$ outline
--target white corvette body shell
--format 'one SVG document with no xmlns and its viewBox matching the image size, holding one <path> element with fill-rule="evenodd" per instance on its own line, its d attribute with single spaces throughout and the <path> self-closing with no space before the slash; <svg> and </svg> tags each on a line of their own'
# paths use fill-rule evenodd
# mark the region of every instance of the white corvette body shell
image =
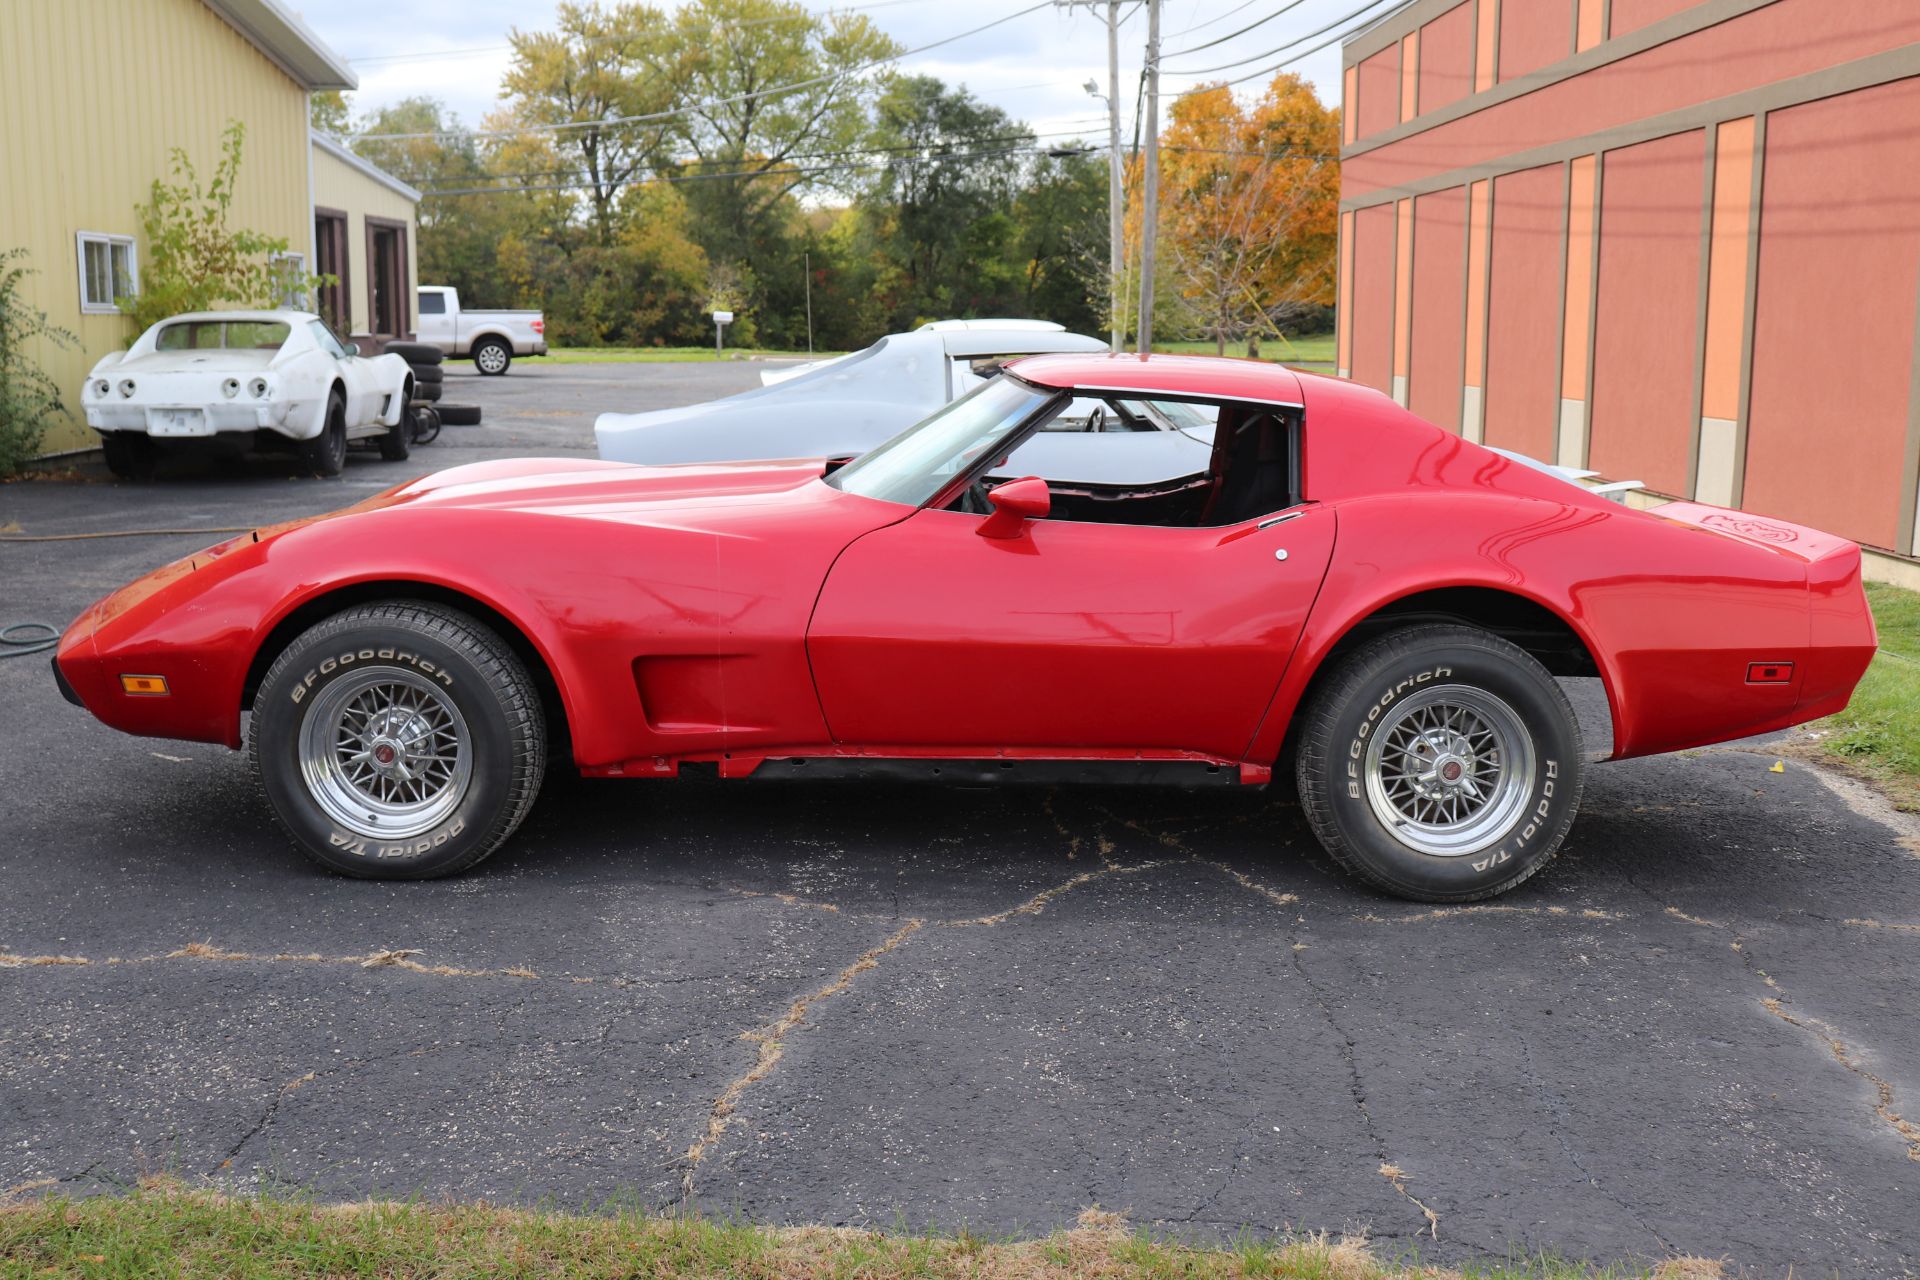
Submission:
<svg viewBox="0 0 1920 1280">
<path fill-rule="evenodd" d="M 411 369 L 400 355 L 362 356 L 315 331 L 319 317 L 296 311 L 193 312 L 154 324 L 123 353 L 112 353 L 97 363 L 82 390 L 81 403 L 89 426 L 103 432 L 128 432 L 160 439 L 188 439 L 267 430 L 297 441 L 313 439 L 323 431 L 329 399 L 335 388 L 343 394 L 348 438 L 378 435 L 398 422 L 410 397 Z M 155 345 L 159 334 L 171 324 L 229 322 L 287 325 L 287 338 L 275 349 L 212 347 L 206 349 L 162 350 Z"/>
<path fill-rule="evenodd" d="M 1105 352 L 1106 342 L 1054 329 L 920 329 L 883 338 L 870 348 L 814 366 L 791 378 L 716 401 L 638 414 L 602 414 L 595 423 L 601 458 L 654 465 L 782 458 L 850 457 L 864 454 L 981 383 L 970 367 L 971 361 L 1061 351 Z M 1009 474 L 1033 474 L 1052 481 L 1134 486 L 1205 471 L 1211 454 L 1211 428 L 1201 431 L 1154 430 L 1096 439 L 1087 434 L 1042 432 L 1031 439 L 1010 459 Z"/>
</svg>

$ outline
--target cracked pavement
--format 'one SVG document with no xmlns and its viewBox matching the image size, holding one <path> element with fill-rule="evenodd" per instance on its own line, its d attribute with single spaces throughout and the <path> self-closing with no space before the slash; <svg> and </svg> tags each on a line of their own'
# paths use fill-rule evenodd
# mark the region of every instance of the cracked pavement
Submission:
<svg viewBox="0 0 1920 1280">
<path fill-rule="evenodd" d="M 1728 1259 L 1734 1272 L 1907 1275 L 1920 1268 L 1920 828 L 1852 784 L 1750 747 L 1596 766 L 1566 852 L 1545 874 L 1495 905 L 1435 909 L 1369 896 L 1332 871 L 1283 791 L 989 790 L 891 784 L 552 781 L 517 838 L 473 875 L 424 885 L 351 882 L 314 870 L 278 836 L 236 752 L 119 736 L 59 700 L 41 658 L 0 661 L 0 1196 L 118 1189 L 152 1172 L 345 1198 L 410 1195 L 699 1209 L 774 1222 L 1046 1231 L 1095 1203 L 1180 1237 L 1364 1230 L 1381 1256 L 1470 1263 L 1538 1249 L 1602 1262 L 1686 1254 Z M 267 462 L 142 485 L 43 481 L 0 488 L 0 521 L 30 533 L 263 522 L 349 503 L 405 473 L 503 453 L 586 449 L 592 410 L 681 402 L 751 385 L 753 366 L 544 366 L 532 361 L 487 384 L 453 365 L 448 398 L 485 404 L 488 426 L 448 429 L 406 469 L 355 456 L 341 481 L 296 480 Z M 215 539 L 183 537 L 0 546 L 5 621 L 60 623 L 124 579 Z M 1573 683 L 1593 748 L 1605 745 L 1596 690 Z"/>
</svg>

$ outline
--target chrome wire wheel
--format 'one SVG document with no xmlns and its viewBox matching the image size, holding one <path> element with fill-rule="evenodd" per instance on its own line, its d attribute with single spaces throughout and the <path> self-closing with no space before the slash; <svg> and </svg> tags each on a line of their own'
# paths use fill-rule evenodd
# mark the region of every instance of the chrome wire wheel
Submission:
<svg viewBox="0 0 1920 1280">
<path fill-rule="evenodd" d="M 1420 853 L 1452 857 L 1478 852 L 1501 839 L 1522 817 L 1535 780 L 1535 756 L 1532 733 L 1506 702 L 1484 690 L 1462 685 L 1438 685 L 1420 689 L 1393 703 L 1372 733 L 1364 758 L 1365 795 L 1376 817 L 1397 840 Z"/>
<path fill-rule="evenodd" d="M 401 667 L 370 667 L 326 684 L 308 708 L 298 738 L 299 766 L 307 790 L 330 819 L 361 837 L 401 840 L 430 830 L 446 819 L 465 797 L 472 777 L 473 749 L 468 727 L 457 706 L 425 676 Z"/>
</svg>

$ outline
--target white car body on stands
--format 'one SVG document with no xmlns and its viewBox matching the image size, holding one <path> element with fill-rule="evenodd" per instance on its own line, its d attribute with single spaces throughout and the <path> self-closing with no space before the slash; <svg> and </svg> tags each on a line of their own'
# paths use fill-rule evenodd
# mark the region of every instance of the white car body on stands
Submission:
<svg viewBox="0 0 1920 1280">
<path fill-rule="evenodd" d="M 1106 351 L 1106 342 L 1056 329 L 928 329 L 885 337 L 871 347 L 805 371 L 790 379 L 715 401 L 639 414 L 602 414 L 594 427 L 602 459 L 658 465 L 802 457 L 840 458 L 861 455 L 983 383 L 976 361 L 989 377 L 1000 362 L 1033 353 Z M 1141 401 L 1124 422 L 1075 405 L 1013 454 L 1006 473 L 1084 484 L 1136 485 L 1204 472 L 1211 454 L 1212 424 L 1177 406 Z"/>
<path fill-rule="evenodd" d="M 102 358 L 89 374 L 80 399 L 88 425 L 103 433 L 132 433 L 161 441 L 271 432 L 293 441 L 311 441 L 324 430 L 331 396 L 337 390 L 343 398 L 348 439 L 382 435 L 406 413 L 413 375 L 407 362 L 398 355 L 363 356 L 336 337 L 316 314 L 289 310 L 192 312 L 155 323 L 127 349 Z"/>
<path fill-rule="evenodd" d="M 1065 327 L 1058 323 L 1038 320 L 1005 318 L 1001 319 L 953 319 L 927 322 L 916 329 L 916 333 L 976 332 L 1006 334 L 1013 342 L 1032 341 L 1032 335 L 1065 333 Z M 764 386 L 787 381 L 804 373 L 857 356 L 860 351 L 846 355 L 763 371 L 760 378 Z M 1088 349 L 1077 345 L 1064 350 L 1078 351 Z M 1022 354 L 1039 354 L 1038 350 L 1023 350 Z"/>
</svg>

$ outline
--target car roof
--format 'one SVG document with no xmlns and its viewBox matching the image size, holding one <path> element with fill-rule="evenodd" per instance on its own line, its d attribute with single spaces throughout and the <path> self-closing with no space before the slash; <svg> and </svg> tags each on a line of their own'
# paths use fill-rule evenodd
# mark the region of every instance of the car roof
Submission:
<svg viewBox="0 0 1920 1280">
<path fill-rule="evenodd" d="M 1143 397 L 1159 394 L 1250 401 L 1300 407 L 1304 403 L 1300 381 L 1293 371 L 1264 361 L 1207 356 L 1109 354 L 1095 355 L 1042 355 L 1014 362 L 1006 367 L 1020 378 L 1047 387 L 1085 391 L 1120 391 Z"/>
<path fill-rule="evenodd" d="M 226 321 L 297 323 L 317 318 L 314 313 L 289 310 L 220 310 L 185 313 L 168 317 L 159 323 Z"/>
</svg>

